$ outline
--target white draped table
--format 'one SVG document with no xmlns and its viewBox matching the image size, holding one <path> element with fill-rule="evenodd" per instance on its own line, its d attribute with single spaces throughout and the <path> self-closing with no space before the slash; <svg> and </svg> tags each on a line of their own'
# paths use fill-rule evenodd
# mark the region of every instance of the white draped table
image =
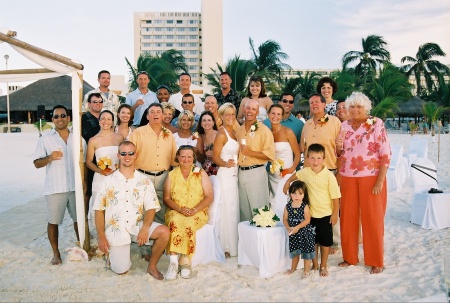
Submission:
<svg viewBox="0 0 450 303">
<path fill-rule="evenodd" d="M 259 276 L 262 278 L 271 278 L 275 273 L 287 271 L 291 266 L 291 260 L 289 254 L 289 247 L 288 236 L 285 227 L 281 222 L 277 222 L 277 226 L 273 227 L 259 227 L 251 226 L 248 221 L 239 222 L 238 229 L 239 238 L 238 245 L 238 265 L 253 265 L 259 269 Z M 303 268 L 303 263 L 301 259 L 298 268 Z"/>
<path fill-rule="evenodd" d="M 411 223 L 421 225 L 422 228 L 427 229 L 441 229 L 450 227 L 450 193 L 438 193 L 434 194 L 424 193 L 415 193 L 411 207 Z"/>
</svg>

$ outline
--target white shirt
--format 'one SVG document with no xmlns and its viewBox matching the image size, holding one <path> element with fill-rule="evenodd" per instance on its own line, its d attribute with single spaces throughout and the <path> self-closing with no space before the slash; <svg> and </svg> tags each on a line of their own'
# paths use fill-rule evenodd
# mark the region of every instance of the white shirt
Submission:
<svg viewBox="0 0 450 303">
<path fill-rule="evenodd" d="M 93 209 L 105 211 L 105 234 L 108 241 L 111 246 L 118 246 L 131 243 L 131 235 L 137 236 L 142 226 L 145 212 L 151 209 L 160 210 L 160 205 L 152 182 L 149 177 L 136 170 L 130 178 L 126 179 L 118 169 L 117 171 L 105 178 L 96 197 L 94 204 Z"/>
<path fill-rule="evenodd" d="M 73 191 L 75 190 L 74 169 L 74 150 L 79 150 L 79 148 L 74 148 L 72 132 L 69 128 L 69 136 L 66 144 L 54 127 L 50 132 L 45 133 L 38 139 L 38 143 L 35 151 L 33 155 L 33 160 L 44 158 L 50 155 L 53 151 L 57 151 L 61 148 L 64 156 L 59 160 L 54 160 L 46 165 L 46 171 L 44 195 L 48 195 Z"/>
<path fill-rule="evenodd" d="M 135 104 L 137 100 L 142 98 L 144 100 L 144 104 L 141 105 L 136 108 L 134 114 L 133 125 L 138 126 L 139 126 L 143 115 L 145 110 L 153 103 L 157 103 L 160 101 L 158 101 L 155 93 L 149 90 L 146 94 L 142 93 L 138 87 L 136 90 L 129 93 L 126 97 L 126 101 L 125 103 L 130 105 L 131 107 Z"/>
<path fill-rule="evenodd" d="M 182 103 L 182 96 L 181 91 L 177 93 L 172 95 L 171 96 L 168 102 L 173 105 L 176 109 L 180 111 L 180 112 L 184 110 L 181 105 Z M 204 107 L 204 103 L 198 96 L 194 95 L 194 101 L 195 107 L 194 105 L 193 111 L 195 114 L 200 115 L 205 110 Z"/>
</svg>

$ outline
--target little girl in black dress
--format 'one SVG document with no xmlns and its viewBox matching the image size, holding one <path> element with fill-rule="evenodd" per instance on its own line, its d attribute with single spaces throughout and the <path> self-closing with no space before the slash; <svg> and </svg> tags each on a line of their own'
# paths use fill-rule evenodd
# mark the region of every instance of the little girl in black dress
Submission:
<svg viewBox="0 0 450 303">
<path fill-rule="evenodd" d="M 289 248 L 292 261 L 291 269 L 287 271 L 287 274 L 291 274 L 296 270 L 299 260 L 300 254 L 302 259 L 304 259 L 304 267 L 302 275 L 302 279 L 309 276 L 311 264 L 311 260 L 315 257 L 315 232 L 314 228 L 310 223 L 311 217 L 309 207 L 309 200 L 306 185 L 303 181 L 296 180 L 289 186 L 289 194 L 290 200 L 286 205 L 283 217 L 283 222 L 289 234 Z"/>
</svg>

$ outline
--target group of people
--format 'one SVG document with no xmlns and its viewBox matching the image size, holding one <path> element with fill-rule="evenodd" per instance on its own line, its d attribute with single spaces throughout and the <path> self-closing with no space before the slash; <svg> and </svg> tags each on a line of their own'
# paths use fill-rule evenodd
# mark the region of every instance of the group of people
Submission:
<svg viewBox="0 0 450 303">
<path fill-rule="evenodd" d="M 196 248 L 196 231 L 208 222 L 208 208 L 217 193 L 221 195 L 219 239 L 227 258 L 238 255 L 238 222 L 252 220 L 253 209 L 269 206 L 282 217 L 288 234 L 292 265 L 289 274 L 296 270 L 300 255 L 305 261 L 302 277 L 308 277 L 312 266 L 323 277 L 328 276 L 327 265 L 328 254 L 340 244 L 344 260 L 338 266 L 345 267 L 358 264 L 358 246 L 362 237 L 365 264 L 371 267 L 370 273 L 380 273 L 383 269 L 383 230 L 387 199 L 385 178 L 390 159 L 390 146 L 382 120 L 369 115 L 372 103 L 363 93 L 354 93 L 345 100 L 336 101 L 331 98 L 337 90 L 336 82 L 327 76 L 321 79 L 314 94 L 309 97 L 310 118 L 304 123 L 293 115 L 294 95 L 288 92 L 282 94 L 278 103 L 274 104 L 266 94 L 263 80 L 255 75 L 249 79 L 246 98 L 241 99 L 231 88 L 231 76 L 225 71 L 220 76 L 221 92 L 202 101 L 190 92 L 190 74 L 182 73 L 179 78 L 180 92 L 172 95 L 168 87 L 160 85 L 155 93 L 148 90 L 149 76 L 145 71 L 137 73 L 138 88 L 127 95 L 125 104 L 120 104 L 117 97 L 109 88 L 109 72 L 101 71 L 98 77 L 100 88 L 85 94 L 85 112 L 82 117 L 82 135 L 86 144 L 87 189 L 84 203 L 95 223 L 99 247 L 107 256 L 111 269 L 118 274 L 126 273 L 130 267 L 130 244 L 137 243 L 144 258 L 149 262 L 147 270 L 157 280 L 191 277 L 191 260 Z M 36 168 L 47 166 L 46 196 L 49 212 L 48 234 L 53 251 L 52 264 L 62 264 L 58 246 L 58 228 L 67 207 L 76 227 L 72 155 L 74 150 L 70 143 L 69 113 L 63 106 L 56 106 L 53 111 L 54 129 L 39 139 L 34 162 Z M 165 250 L 171 261 L 164 276 L 155 266 Z M 219 179 L 221 192 L 213 193 L 210 176 Z"/>
</svg>

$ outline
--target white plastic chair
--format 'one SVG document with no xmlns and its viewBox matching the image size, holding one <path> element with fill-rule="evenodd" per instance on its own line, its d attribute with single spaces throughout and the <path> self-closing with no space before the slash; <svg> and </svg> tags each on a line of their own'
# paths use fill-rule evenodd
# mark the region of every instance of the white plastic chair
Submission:
<svg viewBox="0 0 450 303">
<path fill-rule="evenodd" d="M 426 138 L 418 136 L 412 136 L 411 139 L 408 149 L 407 156 L 408 160 L 408 164 L 409 166 L 413 163 L 416 158 L 428 158 L 428 142 Z"/>
<path fill-rule="evenodd" d="M 390 165 L 387 174 L 387 187 L 388 191 L 401 191 L 403 185 L 406 180 L 407 172 L 407 167 L 406 160 L 403 156 L 403 146 L 399 144 L 391 144 L 392 155 Z"/>
<path fill-rule="evenodd" d="M 213 188 L 214 195 L 214 199 L 209 207 L 208 212 L 209 218 L 208 223 L 196 232 L 196 247 L 195 252 L 192 258 L 192 265 L 205 264 L 211 262 L 225 262 L 225 256 L 218 237 L 220 213 L 220 205 L 221 201 L 220 196 L 220 183 L 217 176 L 210 176 Z"/>
</svg>

